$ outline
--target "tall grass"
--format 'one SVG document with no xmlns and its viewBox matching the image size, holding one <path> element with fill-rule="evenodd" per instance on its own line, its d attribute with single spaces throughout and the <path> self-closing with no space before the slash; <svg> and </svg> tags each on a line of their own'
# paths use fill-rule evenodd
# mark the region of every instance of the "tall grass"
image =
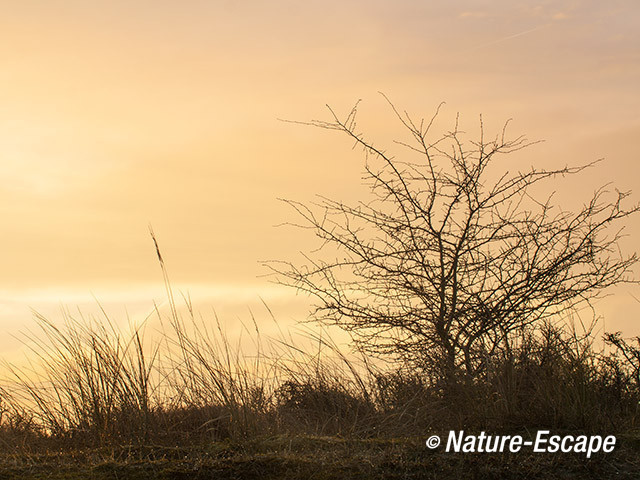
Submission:
<svg viewBox="0 0 640 480">
<path fill-rule="evenodd" d="M 11 367 L 0 392 L 0 441 L 9 446 L 90 446 L 136 444 L 195 444 L 224 439 L 247 439 L 265 435 L 420 436 L 431 430 L 456 428 L 506 430 L 540 427 L 605 431 L 638 427 L 638 384 L 633 372 L 619 356 L 596 353 L 590 344 L 553 328 L 528 333 L 510 354 L 489 359 L 485 377 L 459 384 L 454 396 L 444 396 L 441 388 L 423 373 L 405 366 L 375 366 L 363 356 L 347 355 L 328 335 L 310 332 L 296 337 L 263 339 L 255 322 L 251 322 L 254 343 L 246 353 L 239 342 L 232 342 L 217 318 L 210 324 L 195 317 L 192 310 L 183 318 L 176 309 L 165 318 L 164 329 L 150 336 L 146 326 L 125 332 L 108 319 L 67 318 L 61 327 L 38 315 L 35 319 L 41 333 L 31 347 L 31 365 L 21 368 Z"/>
<path fill-rule="evenodd" d="M 372 371 L 350 359 L 331 340 L 310 332 L 262 340 L 256 323 L 252 322 L 254 337 L 249 353 L 243 350 L 240 341 L 233 344 L 217 317 L 210 323 L 196 318 L 191 308 L 185 318 L 172 309 L 168 316 L 162 318 L 163 329 L 148 336 L 148 326 L 125 331 L 107 317 L 99 320 L 66 316 L 62 327 L 39 315 L 35 317 L 38 333 L 29 335 L 30 363 L 25 367 L 5 366 L 9 375 L 4 381 L 0 397 L 7 408 L 2 410 L 0 425 L 16 431 L 18 419 L 28 419 L 29 430 L 66 444 L 81 445 L 157 442 L 188 442 L 281 433 L 351 434 L 362 421 L 363 412 L 373 412 L 370 386 Z M 299 347 L 305 344 L 316 345 L 317 350 Z"/>
<path fill-rule="evenodd" d="M 60 439 L 70 439 L 99 444 L 111 439 L 137 437 L 144 439 L 148 433 L 154 401 L 151 380 L 157 349 L 150 357 L 144 352 L 142 331 L 136 330 L 126 336 L 105 316 L 103 321 L 66 316 L 62 328 L 39 315 L 35 315 L 40 334 L 30 335 L 31 341 L 27 343 L 31 354 L 29 366 L 20 368 L 8 365 L 13 382 L 4 388 L 5 398 L 41 427 L 42 431 Z"/>
<path fill-rule="evenodd" d="M 61 326 L 39 315 L 34 316 L 38 331 L 29 336 L 30 361 L 26 366 L 6 365 L 6 377 L 0 385 L 0 442 L 8 448 L 49 448 L 135 444 L 197 444 L 224 439 L 242 440 L 266 435 L 421 436 L 431 430 L 464 429 L 509 430 L 539 427 L 606 431 L 638 427 L 640 390 L 636 347 L 614 335 L 607 338 L 618 349 L 609 355 L 593 349 L 591 334 L 579 337 L 571 331 L 550 325 L 522 332 L 509 349 L 486 358 L 483 375 L 443 387 L 441 378 L 427 368 L 419 370 L 408 364 L 374 362 L 362 354 L 346 352 L 326 331 L 312 330 L 270 338 L 263 337 L 254 318 L 242 326 L 242 334 L 250 338 L 250 348 L 243 347 L 242 338 L 232 340 L 218 317 L 208 320 L 197 316 L 188 299 L 182 309 L 176 305 L 162 256 L 157 248 L 169 299 L 168 312 L 155 308 L 160 330 L 152 331 L 147 322 L 137 328 L 121 329 L 104 311 L 100 319 L 66 315 Z"/>
</svg>

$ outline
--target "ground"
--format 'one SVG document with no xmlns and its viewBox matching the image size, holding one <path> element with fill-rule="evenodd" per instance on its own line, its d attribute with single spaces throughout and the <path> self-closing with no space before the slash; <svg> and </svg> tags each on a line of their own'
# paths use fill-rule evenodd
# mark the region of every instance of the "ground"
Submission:
<svg viewBox="0 0 640 480">
<path fill-rule="evenodd" d="M 640 435 L 627 435 L 619 439 L 619 446 L 610 454 L 596 454 L 590 460 L 576 454 L 479 454 L 445 453 L 442 447 L 434 451 L 425 448 L 424 439 L 357 440 L 328 437 L 278 437 L 242 442 L 215 442 L 199 448 L 163 447 L 156 446 L 107 448 L 44 453 L 29 455 L 3 455 L 0 466 L 0 479 L 39 479 L 62 480 L 91 479 L 99 480 L 158 479 L 287 479 L 323 480 L 330 479 L 487 479 L 491 478 L 508 479 L 536 478 L 547 479 L 640 479 Z"/>
</svg>

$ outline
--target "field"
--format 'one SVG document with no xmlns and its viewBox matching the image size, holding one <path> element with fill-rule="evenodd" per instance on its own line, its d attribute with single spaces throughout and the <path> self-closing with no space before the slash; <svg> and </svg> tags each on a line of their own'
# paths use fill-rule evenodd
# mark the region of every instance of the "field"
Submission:
<svg viewBox="0 0 640 480">
<path fill-rule="evenodd" d="M 240 442 L 215 442 L 202 448 L 158 447 L 122 447 L 115 449 L 89 449 L 57 454 L 41 454 L 27 457 L 3 455 L 0 476 L 7 479 L 40 478 L 66 480 L 86 478 L 99 479 L 203 479 L 207 478 L 226 479 L 339 479 L 344 478 L 367 479 L 418 479 L 495 478 L 514 479 L 527 478 L 566 479 L 637 478 L 640 467 L 640 437 L 625 437 L 621 446 L 613 454 L 596 456 L 589 461 L 576 455 L 523 454 L 454 454 L 427 450 L 420 439 L 359 440 L 334 437 L 302 437 L 290 436 Z"/>
<path fill-rule="evenodd" d="M 29 368 L 7 365 L 2 394 L 0 478 L 111 479 L 162 478 L 310 478 L 636 478 L 640 467 L 637 373 L 622 353 L 597 351 L 588 338 L 551 324 L 522 338 L 512 358 L 493 358 L 484 379 L 445 387 L 434 377 L 401 364 L 377 364 L 362 354 L 346 352 L 328 336 L 309 331 L 300 338 L 265 339 L 254 324 L 254 343 L 247 353 L 227 337 L 219 323 L 209 328 L 193 314 L 184 316 L 174 308 L 164 316 L 166 330 L 152 334 L 143 328 L 123 332 L 107 318 L 93 320 L 68 318 L 61 327 L 43 318 L 37 319 L 41 334 L 32 348 L 33 362 Z M 491 434 L 519 432 L 526 438 L 543 428 L 558 434 L 615 434 L 619 441 L 613 453 L 596 453 L 589 460 L 582 454 L 520 453 L 482 454 L 444 452 L 443 445 L 432 451 L 425 446 L 425 439 L 436 432 L 444 438 L 449 430 Z"/>
</svg>

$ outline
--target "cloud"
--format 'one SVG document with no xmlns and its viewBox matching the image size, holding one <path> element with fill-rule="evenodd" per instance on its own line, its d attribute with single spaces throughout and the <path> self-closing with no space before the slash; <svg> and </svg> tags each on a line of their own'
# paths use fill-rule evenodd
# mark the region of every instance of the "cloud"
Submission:
<svg viewBox="0 0 640 480">
<path fill-rule="evenodd" d="M 471 51 L 476 51 L 483 48 L 491 46 L 514 39 L 521 36 L 537 31 L 544 28 L 549 27 L 545 24 L 526 30 L 510 35 L 479 45 L 472 49 Z"/>
</svg>

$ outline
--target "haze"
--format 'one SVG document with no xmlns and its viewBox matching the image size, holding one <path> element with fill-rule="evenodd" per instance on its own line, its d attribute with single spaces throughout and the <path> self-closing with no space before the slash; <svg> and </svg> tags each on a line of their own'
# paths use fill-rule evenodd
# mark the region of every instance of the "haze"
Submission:
<svg viewBox="0 0 640 480">
<path fill-rule="evenodd" d="M 320 130 L 278 121 L 327 119 L 326 103 L 343 113 L 362 97 L 361 124 L 370 139 L 389 144 L 396 125 L 378 90 L 417 117 L 431 115 L 440 102 L 446 101 L 440 125 L 448 129 L 457 112 L 472 131 L 481 112 L 489 130 L 495 131 L 512 116 L 511 132 L 546 141 L 513 158 L 524 167 L 584 163 L 604 156 L 607 161 L 577 181 L 569 181 L 559 195 L 568 202 L 588 197 L 596 186 L 609 182 L 622 190 L 634 189 L 637 202 L 640 143 L 640 11 L 635 1 L 487 2 L 365 1 L 344 2 L 126 1 L 94 2 L 48 1 L 1 2 L 0 31 L 0 210 L 0 327 L 11 334 L 31 324 L 31 308 L 56 317 L 60 305 L 92 309 L 98 299 L 115 316 L 144 317 L 164 296 L 162 278 L 147 226 L 152 223 L 176 288 L 189 293 L 197 303 L 235 319 L 261 306 L 260 296 L 284 322 L 304 318 L 307 300 L 269 283 L 259 260 L 289 258 L 316 245 L 309 233 L 273 226 L 296 218 L 278 198 L 310 200 L 316 193 L 347 201 L 361 198 L 362 155 L 345 139 Z M 638 288 L 625 287 L 597 305 L 609 329 L 638 335 L 640 328 L 628 312 L 637 310 Z M 626 250 L 637 247 L 639 221 L 627 228 Z M 16 346 L 2 339 L 6 351 Z"/>
</svg>

